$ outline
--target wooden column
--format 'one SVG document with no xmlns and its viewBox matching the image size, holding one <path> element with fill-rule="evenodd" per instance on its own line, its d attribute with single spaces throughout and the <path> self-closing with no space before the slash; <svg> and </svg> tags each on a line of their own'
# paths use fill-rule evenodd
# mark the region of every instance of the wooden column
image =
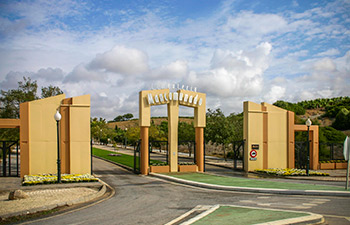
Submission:
<svg viewBox="0 0 350 225">
<path fill-rule="evenodd" d="M 204 172 L 204 128 L 202 127 L 196 127 L 195 130 L 196 148 L 196 163 L 198 167 L 198 171 L 200 172 Z"/>
<path fill-rule="evenodd" d="M 148 175 L 149 169 L 149 127 L 141 127 L 140 131 L 141 133 L 141 153 L 140 166 L 141 174 L 146 175 Z"/>
</svg>

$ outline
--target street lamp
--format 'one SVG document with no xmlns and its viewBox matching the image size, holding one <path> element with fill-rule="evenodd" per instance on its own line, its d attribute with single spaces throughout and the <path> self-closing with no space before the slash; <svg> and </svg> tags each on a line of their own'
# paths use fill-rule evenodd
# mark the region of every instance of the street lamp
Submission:
<svg viewBox="0 0 350 225">
<path fill-rule="evenodd" d="M 60 151 L 60 146 L 59 141 L 60 143 L 59 134 L 59 121 L 60 121 L 62 117 L 58 110 L 57 110 L 55 115 L 54 116 L 55 121 L 56 119 L 57 127 L 57 182 L 60 183 L 61 183 L 61 168 Z"/>
<path fill-rule="evenodd" d="M 99 142 L 100 146 L 101 144 L 101 139 L 102 133 L 102 129 L 100 129 Z"/>
<path fill-rule="evenodd" d="M 125 148 L 126 150 L 127 140 L 127 136 L 126 135 L 128 128 L 125 128 Z"/>
<path fill-rule="evenodd" d="M 307 121 L 306 120 L 306 125 L 308 129 L 307 132 L 308 130 L 307 135 L 307 166 L 306 170 L 307 176 L 309 176 L 310 160 L 310 141 L 309 137 L 310 137 L 309 135 L 310 131 L 310 127 L 312 124 L 311 120 L 310 119 L 309 117 Z"/>
</svg>

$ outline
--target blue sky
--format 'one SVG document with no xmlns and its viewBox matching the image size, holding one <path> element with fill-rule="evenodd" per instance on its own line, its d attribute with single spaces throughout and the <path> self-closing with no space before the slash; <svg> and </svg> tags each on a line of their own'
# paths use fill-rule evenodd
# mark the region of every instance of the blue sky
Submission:
<svg viewBox="0 0 350 225">
<path fill-rule="evenodd" d="M 46 86 L 50 84 L 58 86 L 69 96 L 91 94 L 93 116 L 111 119 L 120 114 L 131 113 L 138 117 L 138 92 L 171 84 L 178 83 L 197 87 L 198 91 L 207 93 L 207 108 L 221 108 L 226 114 L 242 111 L 243 101 L 265 102 L 272 103 L 278 100 L 294 102 L 309 99 L 350 95 L 350 0 L 332 1 L 218 1 L 214 0 L 150 1 L 81 1 L 68 0 L 56 1 L 34 0 L 32 1 L 0 1 L 0 86 L 2 90 L 17 87 L 17 83 L 24 76 L 29 76 L 38 81 L 39 85 Z M 165 107 L 156 107 L 151 111 L 154 116 L 166 116 Z M 180 115 L 192 115 L 193 111 L 181 108 Z"/>
</svg>

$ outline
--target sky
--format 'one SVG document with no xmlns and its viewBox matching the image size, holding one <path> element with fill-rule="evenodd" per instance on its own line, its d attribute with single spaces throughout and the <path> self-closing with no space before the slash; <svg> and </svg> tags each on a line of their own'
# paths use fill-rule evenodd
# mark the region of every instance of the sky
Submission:
<svg viewBox="0 0 350 225">
<path fill-rule="evenodd" d="M 138 118 L 138 95 L 139 91 L 167 87 L 174 84 L 196 87 L 198 92 L 207 93 L 207 108 L 214 109 L 219 108 L 226 114 L 243 112 L 243 101 L 274 103 L 278 100 L 293 102 L 318 98 L 328 98 L 342 96 L 350 96 L 350 0 L 326 1 L 296 0 L 292 1 L 280 0 L 230 0 L 226 1 L 212 0 L 146 0 L 142 1 L 114 0 L 95 1 L 91 0 L 36 0 L 28 1 L 0 0 L 0 89 L 5 90 L 16 88 L 24 76 L 36 80 L 39 86 L 55 85 L 61 88 L 68 97 L 91 94 L 91 116 L 111 120 L 120 114 L 131 113 Z M 152 107 L 152 116 L 166 116 L 166 106 Z M 180 108 L 180 116 L 193 116 L 193 108 Z"/>
</svg>

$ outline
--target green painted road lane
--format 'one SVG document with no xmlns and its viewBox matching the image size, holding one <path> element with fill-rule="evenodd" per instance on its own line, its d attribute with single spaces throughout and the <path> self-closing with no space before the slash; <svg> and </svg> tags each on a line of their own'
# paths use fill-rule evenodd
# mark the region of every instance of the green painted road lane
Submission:
<svg viewBox="0 0 350 225">
<path fill-rule="evenodd" d="M 299 190 L 311 190 L 334 191 L 344 191 L 343 187 L 332 186 L 328 185 L 319 185 L 311 184 L 295 183 L 276 181 L 270 181 L 262 179 L 244 178 L 230 177 L 199 173 L 166 173 L 166 175 L 185 180 L 193 181 L 203 183 L 217 185 L 237 187 L 259 188 L 274 189 Z"/>
<path fill-rule="evenodd" d="M 309 214 L 305 213 L 290 212 L 286 211 L 257 209 L 240 207 L 225 206 L 221 206 L 213 212 L 197 221 L 192 224 L 195 225 L 199 225 L 216 224 L 227 225 L 231 224 L 240 225 L 247 225 L 260 223 L 264 223 L 281 220 L 300 217 L 309 216 Z"/>
</svg>

